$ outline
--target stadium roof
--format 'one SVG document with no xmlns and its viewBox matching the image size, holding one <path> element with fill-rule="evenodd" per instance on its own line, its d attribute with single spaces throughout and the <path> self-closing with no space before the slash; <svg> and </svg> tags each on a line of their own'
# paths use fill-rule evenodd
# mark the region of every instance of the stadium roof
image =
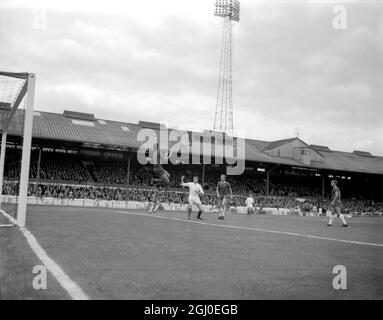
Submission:
<svg viewBox="0 0 383 320">
<path fill-rule="evenodd" d="M 367 173 L 383 174 L 383 157 L 374 156 L 368 157 L 357 155 L 353 153 L 344 152 L 336 151 L 322 151 L 320 152 L 323 156 L 325 162 L 312 162 L 312 166 L 321 169 L 325 169 L 354 172 Z"/>
<path fill-rule="evenodd" d="M 92 115 L 66 111 L 64 114 L 34 111 L 33 137 L 35 138 L 96 145 L 111 147 L 122 148 L 138 149 L 142 142 L 137 141 L 137 134 L 143 128 L 151 128 L 158 130 L 159 126 L 149 122 L 141 122 L 137 124 L 106 120 L 97 119 Z M 355 151 L 351 153 L 331 150 L 327 147 L 314 145 L 306 146 L 320 152 L 323 157 L 323 161 L 312 161 L 310 165 L 303 165 L 298 161 L 292 158 L 272 156 L 265 152 L 292 141 L 297 138 L 292 138 L 277 141 L 265 141 L 249 139 L 245 139 L 245 156 L 246 160 L 259 162 L 311 168 L 377 174 L 383 174 L 383 157 L 374 156 L 367 152 Z M 23 128 L 23 110 L 18 110 L 15 115 L 8 129 L 8 135 L 20 136 Z M 2 124 L 8 111 L 0 109 L 0 124 Z"/>
<path fill-rule="evenodd" d="M 270 150 L 278 147 L 282 145 L 292 141 L 296 139 L 294 138 L 288 138 L 290 139 L 285 139 L 281 140 L 273 141 L 263 146 L 262 150 Z"/>
<path fill-rule="evenodd" d="M 72 142 L 87 143 L 91 144 L 131 148 L 138 148 L 141 144 L 136 140 L 137 132 L 142 128 L 135 124 L 124 123 L 115 121 L 101 120 L 83 120 L 76 117 L 71 118 L 67 114 L 62 114 L 34 111 L 33 138 L 47 139 Z M 8 130 L 8 135 L 13 135 L 20 136 L 22 131 L 23 121 L 23 110 L 18 110 L 13 119 Z M 4 110 L 0 110 L 0 119 L 2 123 L 5 114 Z"/>
</svg>

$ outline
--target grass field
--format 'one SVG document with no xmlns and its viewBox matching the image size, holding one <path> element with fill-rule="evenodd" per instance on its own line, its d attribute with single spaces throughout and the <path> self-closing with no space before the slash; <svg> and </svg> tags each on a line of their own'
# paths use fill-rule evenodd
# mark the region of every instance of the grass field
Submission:
<svg viewBox="0 0 383 320">
<path fill-rule="evenodd" d="M 339 220 L 333 227 L 326 227 L 327 217 L 308 217 L 257 215 L 247 216 L 230 214 L 224 221 L 217 220 L 217 214 L 206 214 L 203 221 L 186 220 L 185 213 L 161 212 L 153 216 L 140 211 L 30 206 L 28 210 L 27 227 L 45 251 L 86 294 L 91 299 L 383 299 L 383 219 L 370 217 L 349 219 L 350 228 L 341 228 Z M 0 228 L 1 257 L 1 299 L 71 299 L 70 295 L 48 271 L 47 290 L 36 290 L 32 288 L 33 267 L 41 263 L 18 228 Z M 332 271 L 335 265 L 344 265 L 347 270 L 347 290 L 335 290 L 331 284 L 335 275 Z"/>
</svg>

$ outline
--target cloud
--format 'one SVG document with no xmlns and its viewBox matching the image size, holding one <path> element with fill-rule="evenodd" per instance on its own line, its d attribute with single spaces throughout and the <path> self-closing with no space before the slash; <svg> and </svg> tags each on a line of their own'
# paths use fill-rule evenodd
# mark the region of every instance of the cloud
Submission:
<svg viewBox="0 0 383 320">
<path fill-rule="evenodd" d="M 18 1 L 2 1 L 0 13 L 0 60 L 3 68 L 16 71 L 32 71 L 37 73 L 36 107 L 44 111 L 59 112 L 66 109 L 95 113 L 96 117 L 134 122 L 141 120 L 164 122 L 179 128 L 202 130 L 212 128 L 215 109 L 220 47 L 221 21 L 213 16 L 214 1 L 199 0 L 191 2 L 183 1 L 110 1 L 106 6 L 104 1 Z M 296 128 L 300 129 L 301 137 L 309 143 L 325 144 L 334 149 L 349 151 L 360 148 L 383 156 L 383 128 L 382 66 L 383 4 L 348 4 L 348 29 L 339 31 L 332 28 L 332 4 L 293 4 L 243 0 L 241 4 L 241 21 L 234 26 L 234 120 L 236 128 L 246 130 L 248 137 L 264 140 L 282 139 L 293 136 Z M 47 15 L 45 28 L 36 28 L 34 22 L 42 13 Z"/>
</svg>

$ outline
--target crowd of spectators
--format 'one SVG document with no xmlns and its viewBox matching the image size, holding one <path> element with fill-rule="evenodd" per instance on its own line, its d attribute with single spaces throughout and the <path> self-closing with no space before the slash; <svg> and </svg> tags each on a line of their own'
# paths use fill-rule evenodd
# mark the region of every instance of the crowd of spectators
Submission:
<svg viewBox="0 0 383 320">
<path fill-rule="evenodd" d="M 38 170 L 38 152 L 33 152 L 30 169 L 30 178 L 36 183 L 29 185 L 29 195 L 33 196 L 72 199 L 95 199 L 129 201 L 145 201 L 151 198 L 152 191 L 151 179 L 153 175 L 151 167 L 139 165 L 134 159 L 131 163 L 129 174 L 129 184 L 130 188 L 126 189 L 127 183 L 128 170 L 126 161 L 121 160 L 103 160 L 95 158 L 87 159 L 76 154 L 49 152 L 43 152 L 40 161 L 40 166 Z M 296 209 L 299 205 L 295 198 L 300 197 L 308 198 L 312 206 L 326 210 L 329 205 L 327 200 L 322 200 L 320 182 L 308 176 L 292 176 L 277 173 L 270 175 L 269 196 L 267 196 L 265 175 L 249 172 L 238 176 L 231 176 L 228 180 L 231 184 L 234 196 L 231 201 L 231 205 L 236 206 L 245 205 L 245 200 L 249 192 L 253 192 L 257 207 L 270 207 Z M 184 165 L 174 166 L 168 165 L 164 168 L 170 172 L 170 187 L 179 189 L 160 193 L 161 202 L 176 203 L 187 203 L 187 190 L 179 188 L 181 176 L 185 176 L 185 181 L 191 181 L 193 176 L 202 177 L 201 165 Z M 205 166 L 203 189 L 206 190 L 201 202 L 215 206 L 217 203 L 215 192 L 223 168 L 215 166 Z M 5 179 L 11 179 L 19 178 L 20 172 L 20 162 L 16 151 L 10 152 L 7 157 L 5 169 Z M 349 212 L 357 212 L 382 210 L 382 206 L 374 205 L 369 201 L 351 201 L 343 200 L 343 208 Z M 17 195 L 17 183 L 8 183 L 3 186 L 3 194 Z M 324 198 L 329 198 L 327 193 Z"/>
<path fill-rule="evenodd" d="M 40 167 L 38 171 L 38 158 L 34 153 L 31 158 L 29 177 L 36 179 L 39 175 L 39 179 L 55 181 L 59 180 L 62 181 L 73 181 L 77 182 L 88 181 L 93 181 L 92 177 L 89 172 L 83 165 L 76 155 L 63 153 L 57 153 L 45 152 L 40 162 Z M 21 164 L 19 157 L 15 156 L 6 160 L 4 174 L 6 178 L 20 178 Z"/>
<path fill-rule="evenodd" d="M 126 185 L 127 181 L 128 170 L 126 161 L 116 160 L 112 161 L 108 160 L 101 161 L 100 159 L 85 160 L 76 154 L 72 154 L 48 152 L 43 152 L 41 158 L 39 171 L 38 169 L 38 155 L 35 151 L 32 155 L 30 170 L 30 178 L 42 181 L 58 181 L 66 183 L 79 184 L 83 182 L 92 182 L 107 185 Z M 272 177 L 269 189 L 269 195 L 276 196 L 320 196 L 320 190 L 310 185 L 309 181 L 289 180 L 283 179 L 283 175 L 278 177 Z M 234 193 L 242 194 L 251 191 L 255 194 L 260 195 L 266 195 L 266 181 L 264 176 L 246 175 L 238 175 L 240 176 L 230 177 L 230 182 Z M 170 187 L 178 188 L 182 174 L 187 179 L 191 180 L 194 174 L 202 178 L 201 166 L 186 165 L 174 166 L 169 165 L 164 167 L 171 174 L 170 181 Z M 153 175 L 150 166 L 143 166 L 132 160 L 129 175 L 129 184 L 137 186 L 150 186 Z M 215 191 L 216 185 L 221 173 L 223 173 L 222 169 L 207 168 L 206 170 L 203 188 L 207 191 Z M 20 177 L 20 162 L 17 157 L 13 157 L 10 161 L 6 161 L 5 173 L 5 177 L 9 179 L 14 179 Z"/>
<path fill-rule="evenodd" d="M 126 201 L 136 201 L 141 202 L 152 201 L 155 188 L 140 188 L 130 187 L 126 188 L 110 187 L 104 187 L 77 185 L 53 184 L 30 184 L 28 190 L 28 196 L 41 198 L 76 199 L 80 199 Z M 292 210 L 298 210 L 299 206 L 302 210 L 308 203 L 311 212 L 315 206 L 315 213 L 321 208 L 324 215 L 329 208 L 329 200 L 319 200 L 316 198 L 310 198 L 303 204 L 294 197 L 282 196 L 265 196 L 259 195 L 254 197 L 256 207 L 261 208 L 284 208 Z M 366 201 L 354 200 L 343 200 L 342 206 L 345 213 L 356 214 L 366 213 L 379 214 L 383 213 L 383 203 L 376 204 Z M 182 189 L 178 191 L 172 190 L 159 190 L 159 202 L 164 203 L 188 204 L 188 190 Z M 207 192 L 200 198 L 203 204 L 208 205 L 217 206 L 218 200 L 214 192 Z M 230 205 L 234 207 L 241 206 L 245 206 L 247 194 L 236 195 L 235 193 L 230 201 Z M 3 187 L 3 195 L 18 195 L 18 183 L 6 183 Z"/>
</svg>

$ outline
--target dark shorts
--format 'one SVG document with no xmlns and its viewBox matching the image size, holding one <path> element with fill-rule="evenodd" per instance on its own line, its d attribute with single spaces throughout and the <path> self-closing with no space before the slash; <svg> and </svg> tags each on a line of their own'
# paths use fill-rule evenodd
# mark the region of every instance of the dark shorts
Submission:
<svg viewBox="0 0 383 320">
<path fill-rule="evenodd" d="M 334 215 L 338 215 L 338 217 L 341 213 L 341 209 L 340 206 L 334 206 L 332 207 L 331 208 L 331 214 Z"/>
</svg>

